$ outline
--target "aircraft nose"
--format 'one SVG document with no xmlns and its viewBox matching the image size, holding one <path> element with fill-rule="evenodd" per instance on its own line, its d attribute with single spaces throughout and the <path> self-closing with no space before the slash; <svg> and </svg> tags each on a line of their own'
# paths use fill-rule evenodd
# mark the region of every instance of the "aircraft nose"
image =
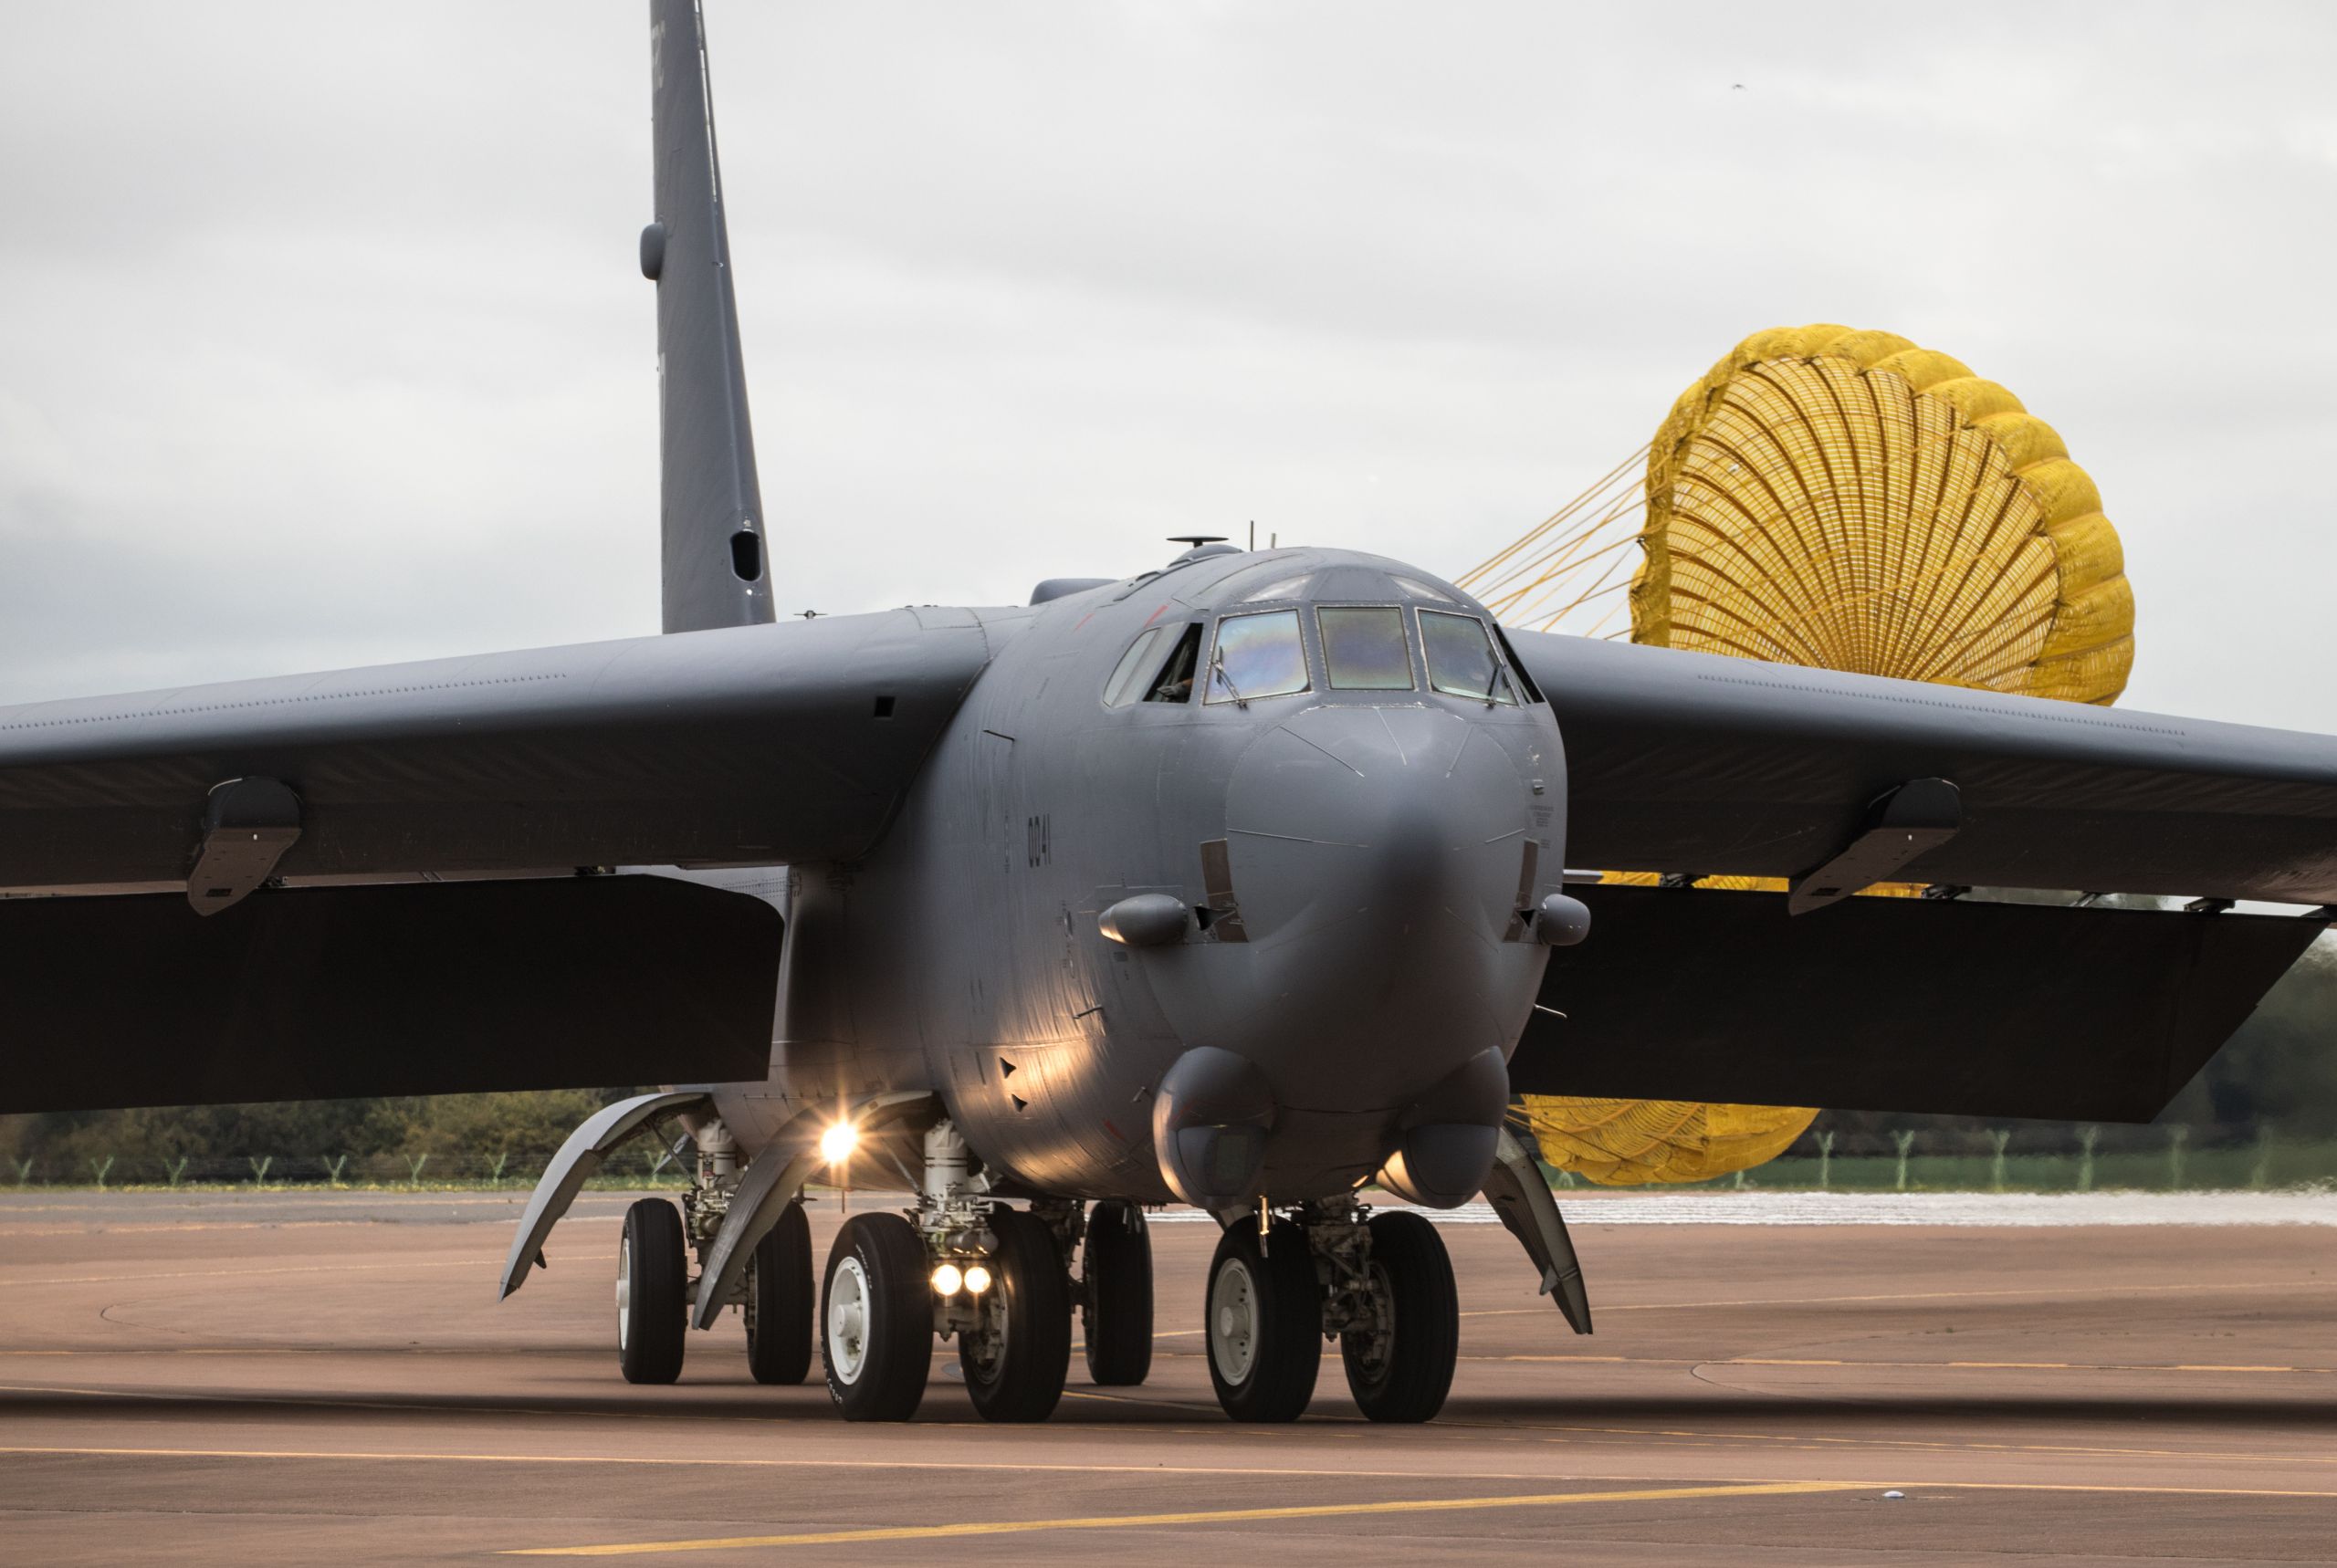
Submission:
<svg viewBox="0 0 2337 1568">
<path fill-rule="evenodd" d="M 1242 1050 L 1267 1071 L 1283 1103 L 1349 1111 L 1399 1108 L 1473 1054 L 1514 1046 L 1538 983 L 1544 949 L 1521 936 L 1515 915 L 1535 876 L 1535 799 L 1518 735 L 1444 709 L 1322 706 L 1294 714 L 1248 749 L 1229 781 L 1227 863 L 1254 966 L 1253 1010 L 1241 1021 Z"/>
</svg>

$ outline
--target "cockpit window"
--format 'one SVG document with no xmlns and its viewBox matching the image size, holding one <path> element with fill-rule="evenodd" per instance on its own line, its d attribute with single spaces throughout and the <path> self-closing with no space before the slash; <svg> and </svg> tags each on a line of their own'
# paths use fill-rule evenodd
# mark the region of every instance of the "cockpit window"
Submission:
<svg viewBox="0 0 2337 1568">
<path fill-rule="evenodd" d="M 1196 624 L 1187 626 L 1145 696 L 1145 701 L 1180 703 L 1189 701 L 1198 664 L 1201 627 Z"/>
<path fill-rule="evenodd" d="M 1221 621 L 1205 683 L 1209 703 L 1238 702 L 1308 691 L 1310 683 L 1297 612 L 1286 611 L 1227 616 Z"/>
<path fill-rule="evenodd" d="M 1312 573 L 1303 573 L 1274 580 L 1243 595 L 1242 602 L 1256 602 L 1299 598 L 1311 577 Z"/>
<path fill-rule="evenodd" d="M 1515 704 L 1514 690 L 1481 622 L 1472 616 L 1423 610 L 1419 612 L 1430 685 L 1438 692 L 1495 703 Z"/>
<path fill-rule="evenodd" d="M 1394 607 L 1325 607 L 1316 611 L 1328 685 L 1333 689 L 1381 691 L 1414 689 L 1415 685 L 1401 610 Z"/>
<path fill-rule="evenodd" d="M 1538 705 L 1545 703 L 1546 699 L 1537 686 L 1532 674 L 1496 620 L 1492 624 L 1493 635 L 1514 680 L 1523 701 L 1528 704 Z"/>
<path fill-rule="evenodd" d="M 1106 682 L 1103 700 L 1107 706 L 1116 707 L 1134 700 L 1142 689 L 1141 684 L 1152 672 L 1158 645 L 1169 628 L 1157 626 L 1146 629 L 1128 648 Z"/>
</svg>

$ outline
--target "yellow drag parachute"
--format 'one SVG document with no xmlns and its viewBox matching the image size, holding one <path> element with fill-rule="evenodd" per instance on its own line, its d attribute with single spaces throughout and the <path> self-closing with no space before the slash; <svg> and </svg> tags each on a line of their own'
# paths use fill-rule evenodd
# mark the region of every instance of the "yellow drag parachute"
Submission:
<svg viewBox="0 0 2337 1568">
<path fill-rule="evenodd" d="M 1749 336 L 1681 396 L 1645 452 L 1645 483 L 1630 495 L 1626 464 L 1462 580 L 1505 622 L 1748 658 L 2109 706 L 2122 693 L 2132 664 L 2133 608 L 2120 543 L 2093 485 L 2053 431 L 2005 389 L 1949 357 L 1892 334 L 1818 324 Z M 1784 1151 L 1818 1113 L 1812 1109 L 1525 1096 L 1526 1119 L 1551 1163 L 1603 1184 L 1695 1181 L 1758 1165 Z M 1780 887 L 1759 878 L 1712 878 L 1705 887 Z M 1652 882 L 1651 874 L 1609 873 L 1609 881 Z M 1627 605 L 1628 627 L 1605 630 Z"/>
<path fill-rule="evenodd" d="M 2104 705 L 2122 692 L 2132 663 L 2133 601 L 2118 538 L 2091 481 L 2070 458 L 2059 436 L 1998 384 L 1979 379 L 1959 361 L 1892 335 L 1826 325 L 1759 333 L 1745 340 L 1679 399 L 1650 448 L 1645 492 L 1644 557 L 1630 591 L 1633 642 Z"/>
<path fill-rule="evenodd" d="M 1526 1095 L 1526 1121 L 1548 1162 L 1603 1185 L 1619 1185 L 1699 1180 L 1762 1164 L 1784 1152 L 1815 1117 L 1816 1110 L 1692 1103 L 1590 1099 Z"/>
</svg>

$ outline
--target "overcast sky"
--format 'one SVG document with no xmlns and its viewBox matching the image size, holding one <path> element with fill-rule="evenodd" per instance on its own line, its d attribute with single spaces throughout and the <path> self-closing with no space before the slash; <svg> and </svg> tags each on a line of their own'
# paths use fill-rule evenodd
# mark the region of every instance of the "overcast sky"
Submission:
<svg viewBox="0 0 2337 1568">
<path fill-rule="evenodd" d="M 799 4 L 709 0 L 708 27 L 752 398 L 781 610 L 1021 601 L 1040 577 L 1138 570 L 1190 530 L 1369 548 L 1457 575 L 1644 442 L 1680 389 L 1748 330 L 1822 319 L 1893 330 L 1959 356 L 2060 429 L 2121 528 L 2141 610 L 2131 705 L 2337 732 L 2331 596 L 2337 588 L 2337 6 L 2298 5 L 1577 6 L 1550 4 Z M 644 4 L 0 5 L 0 702 L 655 632 L 657 620 L 654 298 L 633 256 L 650 199 Z"/>
</svg>

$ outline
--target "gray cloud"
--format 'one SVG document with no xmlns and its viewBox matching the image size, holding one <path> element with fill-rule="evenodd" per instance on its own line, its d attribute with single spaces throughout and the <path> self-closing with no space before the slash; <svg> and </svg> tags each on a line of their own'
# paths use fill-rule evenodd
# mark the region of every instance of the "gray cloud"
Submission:
<svg viewBox="0 0 2337 1568">
<path fill-rule="evenodd" d="M 1961 356 L 2062 429 L 2121 526 L 2142 608 L 2133 704 L 2337 731 L 2337 699 L 2319 672 L 2337 551 L 2321 478 L 2337 423 L 2326 256 L 2337 251 L 2337 21 L 2320 6 L 1967 5 L 1943 16 L 1884 8 L 1190 4 L 755 5 L 714 0 L 708 24 L 758 431 L 783 606 L 840 612 L 905 601 L 1011 602 L 1043 575 L 1137 569 L 1191 528 L 1356 544 L 1455 573 L 1502 545 L 1644 439 L 1679 390 L 1746 330 L 1818 319 L 1888 328 Z M 645 6 L 11 6 L 0 110 L 0 700 L 647 632 L 655 628 L 655 397 L 650 288 L 632 271 L 632 235 L 648 211 Z"/>
</svg>

